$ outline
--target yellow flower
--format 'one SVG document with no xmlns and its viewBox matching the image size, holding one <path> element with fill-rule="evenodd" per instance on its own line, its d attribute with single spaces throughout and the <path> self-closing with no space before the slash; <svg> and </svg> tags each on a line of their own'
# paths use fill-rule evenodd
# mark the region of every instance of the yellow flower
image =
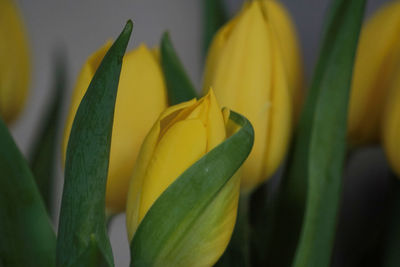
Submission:
<svg viewBox="0 0 400 267">
<path fill-rule="evenodd" d="M 131 241 L 139 225 L 150 208 L 160 195 L 188 168 L 213 148 L 226 139 L 225 117 L 221 111 L 212 90 L 208 94 L 197 102 L 195 99 L 170 107 L 162 113 L 147 136 L 142 146 L 133 174 L 129 189 L 127 208 L 127 227 L 129 239 Z M 207 209 L 215 212 L 208 222 L 218 221 L 218 225 L 206 226 L 202 225 L 193 227 L 197 230 L 185 234 L 185 245 L 179 253 L 179 261 L 172 266 L 212 266 L 222 254 L 228 244 L 235 223 L 240 184 L 240 178 L 236 175 L 227 183 Z M 201 242 L 190 242 L 196 240 L 201 237 Z"/>
<path fill-rule="evenodd" d="M 157 53 L 149 50 L 145 45 L 141 45 L 137 49 L 127 53 L 124 57 L 120 78 L 116 102 L 110 154 L 109 170 L 106 191 L 106 208 L 108 213 L 112 214 L 125 211 L 128 187 L 134 164 L 142 142 L 146 134 L 160 114 L 167 106 L 167 98 L 165 85 Z M 80 102 L 88 87 L 91 80 L 103 57 L 110 47 L 111 43 L 107 44 L 91 56 L 83 67 L 80 74 L 74 91 L 64 133 L 63 144 L 63 155 L 65 160 L 67 144 L 70 132 L 75 115 Z"/>
<path fill-rule="evenodd" d="M 400 109 L 400 69 L 399 67 L 396 73 L 396 77 L 392 82 L 390 87 L 386 104 L 383 114 L 382 133 L 383 144 L 386 155 L 390 164 L 394 170 L 397 175 L 400 175 Z"/>
<path fill-rule="evenodd" d="M 253 125 L 255 132 L 255 140 L 253 150 L 243 166 L 242 188 L 244 192 L 250 191 L 274 173 L 281 162 L 286 152 L 293 124 L 301 106 L 302 98 L 302 75 L 300 54 L 296 37 L 290 18 L 283 7 L 276 1 L 269 0 L 265 1 L 254 1 L 245 4 L 241 12 L 221 29 L 216 35 L 211 46 L 207 61 L 204 79 L 204 90 L 213 86 L 217 99 L 221 104 L 246 116 Z"/>
<path fill-rule="evenodd" d="M 17 9 L 12 0 L 0 0 L 0 74 L 0 117 L 7 123 L 11 123 L 19 114 L 24 106 L 27 97 L 30 80 L 30 60 L 27 39 L 24 26 Z"/>
<path fill-rule="evenodd" d="M 400 62 L 400 1 L 394 1 L 381 8 L 367 23 L 361 33 L 356 59 L 354 70 L 349 110 L 348 129 L 349 142 L 353 145 L 360 145 L 377 142 L 379 141 L 382 114 L 385 103 L 390 81 L 393 77 L 394 69 Z"/>
</svg>

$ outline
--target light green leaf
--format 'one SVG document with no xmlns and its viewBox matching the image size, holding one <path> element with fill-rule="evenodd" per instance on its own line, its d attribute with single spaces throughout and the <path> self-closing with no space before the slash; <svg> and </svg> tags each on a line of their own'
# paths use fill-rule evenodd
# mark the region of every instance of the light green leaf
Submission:
<svg viewBox="0 0 400 267">
<path fill-rule="evenodd" d="M 307 148 L 302 157 L 306 156 L 306 165 L 298 169 L 291 169 L 290 175 L 294 176 L 298 174 L 308 177 L 308 190 L 303 224 L 293 266 L 300 267 L 319 267 L 330 266 L 331 255 L 334 241 L 338 209 L 341 196 L 341 189 L 344 163 L 346 156 L 346 140 L 348 107 L 353 67 L 356 50 L 365 7 L 365 0 L 335 0 L 331 6 L 321 52 L 304 112 L 299 130 L 299 137 L 303 132 L 307 133 L 304 139 L 298 141 L 306 143 Z"/>
<path fill-rule="evenodd" d="M 65 168 L 65 177 L 57 244 L 57 266 L 113 266 L 113 257 L 106 229 L 105 208 L 105 193 L 108 169 L 111 138 L 115 103 L 123 57 L 132 31 L 132 22 L 128 21 L 123 31 L 108 51 L 97 70 L 80 104 L 73 123 L 67 149 Z"/>
<path fill-rule="evenodd" d="M 254 135 L 253 129 L 249 121 L 237 113 L 231 112 L 230 120 L 242 127 L 226 140 L 204 156 L 183 173 L 179 178 L 165 190 L 149 210 L 140 224 L 131 242 L 131 266 L 139 267 L 144 266 L 193 266 L 194 262 L 203 267 L 205 258 L 219 246 L 214 241 L 210 242 L 209 237 L 216 236 L 223 230 L 225 217 L 233 212 L 226 211 L 226 207 L 235 201 L 232 197 L 232 190 L 239 190 L 240 182 L 237 175 L 234 175 L 247 157 L 252 147 Z"/>
<path fill-rule="evenodd" d="M 26 161 L 18 149 L 4 122 L 0 118 L 0 229 L 0 266 L 9 267 L 23 267 L 27 266 L 38 267 L 48 267 L 55 266 L 55 247 L 56 243 L 55 236 L 42 199 L 31 172 Z"/>
<path fill-rule="evenodd" d="M 179 103 L 187 101 L 197 97 L 196 91 L 193 85 L 185 71 L 184 68 L 175 51 L 169 36 L 168 32 L 165 32 L 162 37 L 160 50 L 161 54 L 161 64 L 167 86 L 169 103 L 171 105 L 179 104 Z"/>
</svg>

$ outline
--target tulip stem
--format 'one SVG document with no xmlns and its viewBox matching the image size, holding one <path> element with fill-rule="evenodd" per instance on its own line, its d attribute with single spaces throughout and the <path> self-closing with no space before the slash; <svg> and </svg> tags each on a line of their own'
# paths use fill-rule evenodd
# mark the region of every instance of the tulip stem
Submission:
<svg viewBox="0 0 400 267">
<path fill-rule="evenodd" d="M 235 226 L 231 240 L 226 250 L 223 255 L 220 259 L 215 266 L 221 267 L 224 266 L 238 266 L 245 267 L 250 266 L 250 233 L 249 214 L 250 194 L 243 193 L 240 196 L 238 208 L 238 212 Z"/>
</svg>

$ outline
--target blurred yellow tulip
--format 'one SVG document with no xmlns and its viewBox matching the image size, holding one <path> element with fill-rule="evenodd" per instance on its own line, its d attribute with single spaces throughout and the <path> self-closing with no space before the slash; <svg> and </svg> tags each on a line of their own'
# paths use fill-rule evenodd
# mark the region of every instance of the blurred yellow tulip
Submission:
<svg viewBox="0 0 400 267">
<path fill-rule="evenodd" d="M 400 176 L 400 110 L 400 63 L 396 72 L 395 78 L 392 80 L 383 114 L 382 125 L 382 139 L 385 152 L 389 162 L 392 167 L 397 175 Z"/>
<path fill-rule="evenodd" d="M 303 96 L 302 88 L 303 84 L 303 77 L 300 52 L 294 28 L 287 12 L 278 2 L 270 0 L 247 2 L 239 14 L 225 25 L 216 35 L 211 45 L 207 60 L 204 78 L 204 86 L 205 92 L 211 85 L 215 90 L 216 96 L 221 105 L 241 113 L 249 119 L 255 129 L 255 140 L 252 152 L 243 166 L 242 190 L 247 193 L 271 176 L 276 170 L 284 158 L 288 145 L 293 125 L 301 107 Z"/>
<path fill-rule="evenodd" d="M 30 58 L 27 39 L 24 26 L 19 13 L 13 1 L 9 0 L 0 0 L 0 74 L 0 117 L 7 123 L 11 123 L 19 115 L 25 104 L 28 92 L 28 88 L 30 81 Z"/>
<path fill-rule="evenodd" d="M 151 51 L 144 45 L 140 45 L 137 49 L 127 53 L 124 57 L 120 78 L 115 108 L 110 155 L 109 171 L 108 175 L 106 191 L 106 209 L 109 214 L 113 214 L 125 211 L 128 188 L 129 182 L 136 159 L 141 143 L 153 124 L 160 114 L 167 106 L 167 94 L 163 76 L 157 54 L 157 51 Z M 91 80 L 103 57 L 112 43 L 108 43 L 89 58 L 83 67 L 78 78 L 75 89 L 73 93 L 69 112 L 64 133 L 63 144 L 63 151 L 64 161 L 69 136 L 73 121 L 78 107 L 88 87 Z"/>
<path fill-rule="evenodd" d="M 188 168 L 213 148 L 226 139 L 226 132 L 225 123 L 227 116 L 220 109 L 212 90 L 208 94 L 198 101 L 194 99 L 171 107 L 164 111 L 156 122 L 143 143 L 133 174 L 129 189 L 127 208 L 127 227 L 129 239 L 131 241 L 139 225 L 155 201 L 167 188 L 172 183 Z M 228 244 L 235 224 L 240 186 L 240 176 L 234 175 L 206 210 L 212 211 L 212 217 L 207 222 L 218 222 L 218 225 L 207 226 L 207 224 L 195 227 L 195 231 L 185 233 L 185 245 L 179 244 L 182 248 L 179 252 L 179 256 L 175 263 L 162 263 L 166 266 L 212 266 L 223 253 Z"/>
<path fill-rule="evenodd" d="M 354 70 L 349 108 L 348 129 L 349 143 L 354 146 L 378 142 L 380 137 L 381 119 L 390 82 L 393 78 L 394 71 L 396 67 L 400 62 L 400 1 L 392 1 L 381 8 L 366 24 L 361 33 L 356 59 Z"/>
</svg>

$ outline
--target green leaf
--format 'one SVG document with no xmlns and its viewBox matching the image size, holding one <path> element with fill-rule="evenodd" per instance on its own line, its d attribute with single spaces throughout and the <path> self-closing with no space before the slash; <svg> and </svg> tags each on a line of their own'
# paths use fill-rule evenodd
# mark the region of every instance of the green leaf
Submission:
<svg viewBox="0 0 400 267">
<path fill-rule="evenodd" d="M 169 103 L 171 105 L 179 104 L 179 103 L 187 101 L 197 97 L 196 91 L 193 85 L 185 71 L 183 66 L 176 53 L 169 36 L 169 32 L 165 32 L 162 37 L 161 42 L 161 64 L 167 86 Z"/>
<path fill-rule="evenodd" d="M 270 258 L 268 264 L 274 266 L 278 263 L 282 266 L 290 266 L 295 255 L 293 266 L 316 266 L 321 267 L 329 265 L 334 239 L 338 207 L 341 194 L 342 174 L 346 150 L 347 113 L 352 72 L 357 43 L 365 5 L 365 0 L 348 1 L 344 0 L 335 0 L 330 10 L 325 29 L 322 48 L 309 93 L 299 124 L 288 162 L 288 168 L 285 172 L 283 181 L 280 188 L 280 193 L 268 223 L 274 226 L 272 238 L 268 242 L 269 254 Z"/>
<path fill-rule="evenodd" d="M 67 149 L 65 168 L 65 179 L 61 209 L 57 245 L 57 266 L 100 266 L 113 266 L 113 257 L 106 229 L 105 208 L 105 193 L 108 169 L 111 138 L 115 103 L 123 57 L 131 34 L 133 25 L 131 21 L 128 21 L 123 31 L 108 51 L 97 70 L 78 108 L 72 127 Z"/>
<path fill-rule="evenodd" d="M 51 215 L 52 188 L 54 176 L 56 153 L 57 137 L 60 126 L 59 124 L 61 112 L 63 95 L 66 87 L 66 74 L 65 59 L 62 53 L 55 54 L 54 74 L 55 80 L 54 79 L 53 91 L 54 95 L 52 98 L 50 105 L 47 109 L 41 124 L 40 131 L 34 142 L 34 144 L 31 155 L 31 168 L 35 178 L 38 187 L 46 205 L 47 210 Z"/>
<path fill-rule="evenodd" d="M 238 176 L 234 175 L 250 153 L 252 147 L 254 135 L 253 129 L 249 121 L 237 113 L 231 112 L 230 120 L 242 127 L 226 140 L 204 156 L 189 168 L 173 183 L 166 189 L 149 210 L 140 224 L 131 242 L 131 266 L 186 266 L 184 257 L 206 257 L 207 253 L 202 250 L 197 252 L 198 247 L 202 245 L 202 237 L 210 232 L 221 231 L 215 227 L 223 218 L 221 214 L 221 207 L 225 207 L 225 201 L 234 201 L 230 198 L 232 190 L 239 190 L 239 181 Z M 212 248 L 214 244 L 209 244 Z"/>
<path fill-rule="evenodd" d="M 31 172 L 26 161 L 18 149 L 4 122 L 0 118 L 0 229 L 0 266 L 20 267 L 31 266 L 46 267 L 55 266 L 55 248 L 56 242 L 54 233 L 43 202 Z"/>
<path fill-rule="evenodd" d="M 308 177 L 308 190 L 306 202 L 306 206 L 300 239 L 293 266 L 298 267 L 316 266 L 321 267 L 330 265 L 331 256 L 336 227 L 337 216 L 341 194 L 341 189 L 344 163 L 346 156 L 346 139 L 348 106 L 354 60 L 365 7 L 365 0 L 336 0 L 332 4 L 324 37 L 322 48 L 305 109 L 302 115 L 299 133 L 298 145 L 295 149 L 305 148 L 301 157 L 306 156 L 306 164 L 300 168 L 296 163 L 290 171 L 292 177 L 300 174 L 301 177 Z M 298 160 L 294 157 L 294 163 Z"/>
<path fill-rule="evenodd" d="M 222 0 L 203 0 L 204 6 L 204 50 L 206 54 L 215 34 L 219 29 L 227 20 L 227 16 L 225 8 Z"/>
</svg>

